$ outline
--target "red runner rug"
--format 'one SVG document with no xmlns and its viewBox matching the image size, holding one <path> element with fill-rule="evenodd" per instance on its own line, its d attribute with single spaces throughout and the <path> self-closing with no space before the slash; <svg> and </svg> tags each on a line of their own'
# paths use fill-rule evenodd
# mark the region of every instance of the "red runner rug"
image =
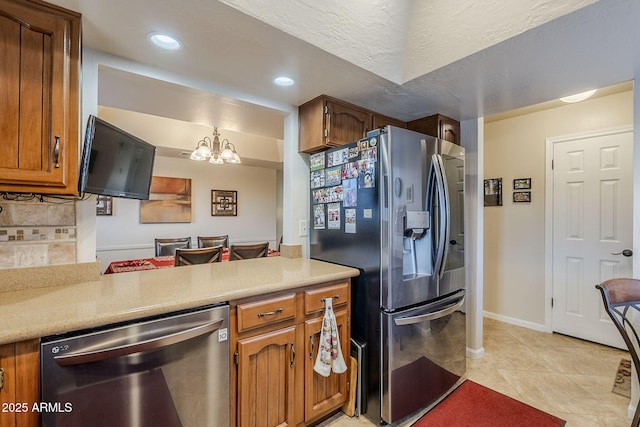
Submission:
<svg viewBox="0 0 640 427">
<path fill-rule="evenodd" d="M 524 426 L 547 427 L 561 427 L 565 425 L 565 421 L 561 419 L 466 379 L 461 385 L 442 401 L 415 423 L 412 427 L 460 427 L 464 426 L 483 427 L 511 427 Z"/>
</svg>

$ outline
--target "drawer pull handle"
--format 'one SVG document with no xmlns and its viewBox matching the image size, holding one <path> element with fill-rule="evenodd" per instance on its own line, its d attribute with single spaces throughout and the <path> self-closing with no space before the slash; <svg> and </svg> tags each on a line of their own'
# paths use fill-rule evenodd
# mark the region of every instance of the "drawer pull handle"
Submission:
<svg viewBox="0 0 640 427">
<path fill-rule="evenodd" d="M 0 391 L 3 388 L 4 384 L 4 369 L 2 368 L 0 368 Z"/>
<path fill-rule="evenodd" d="M 334 295 L 336 296 L 326 298 L 322 298 L 321 300 L 323 303 L 328 299 L 334 300 L 335 299 L 339 299 L 340 296 L 338 295 Z"/>
<path fill-rule="evenodd" d="M 282 312 L 283 310 L 283 308 L 279 308 L 275 310 L 270 312 L 258 313 L 258 317 L 260 318 L 262 317 L 276 315 Z"/>
</svg>

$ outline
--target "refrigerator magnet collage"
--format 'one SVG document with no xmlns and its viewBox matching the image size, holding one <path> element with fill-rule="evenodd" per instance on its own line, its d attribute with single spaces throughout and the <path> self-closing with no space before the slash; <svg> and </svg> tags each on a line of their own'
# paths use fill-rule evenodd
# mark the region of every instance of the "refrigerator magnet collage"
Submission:
<svg viewBox="0 0 640 427">
<path fill-rule="evenodd" d="M 358 189 L 375 188 L 375 170 L 377 159 L 377 138 L 359 141 L 357 145 L 314 154 L 310 155 L 310 179 L 313 209 L 313 229 L 343 229 L 344 223 L 344 233 L 356 233 L 356 210 L 358 198 Z"/>
</svg>

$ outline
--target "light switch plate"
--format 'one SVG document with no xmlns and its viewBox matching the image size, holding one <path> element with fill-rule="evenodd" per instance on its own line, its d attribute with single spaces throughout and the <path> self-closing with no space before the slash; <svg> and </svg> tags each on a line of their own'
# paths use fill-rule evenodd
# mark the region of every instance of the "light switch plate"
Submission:
<svg viewBox="0 0 640 427">
<path fill-rule="evenodd" d="M 299 225 L 299 236 L 302 237 L 306 237 L 308 234 L 308 221 L 306 220 L 300 220 Z"/>
</svg>

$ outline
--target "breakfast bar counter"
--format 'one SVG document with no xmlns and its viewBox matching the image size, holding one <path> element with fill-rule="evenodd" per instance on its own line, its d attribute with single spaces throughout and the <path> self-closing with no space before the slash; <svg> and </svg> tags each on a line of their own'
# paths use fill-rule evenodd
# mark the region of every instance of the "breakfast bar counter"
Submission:
<svg viewBox="0 0 640 427">
<path fill-rule="evenodd" d="M 0 288 L 0 344 L 8 343 L 94 327 L 223 302 L 357 276 L 360 272 L 356 269 L 303 258 L 269 257 L 227 262 L 98 276 L 93 279 L 70 284 L 56 283 L 54 279 L 49 284 L 36 274 L 31 284 L 9 290 L 6 286 L 7 277 L 13 277 L 10 273 L 27 284 L 31 268 L 26 270 L 18 276 L 17 271 L 0 273 L 4 290 Z M 57 266 L 59 271 L 65 271 L 63 266 Z"/>
</svg>

